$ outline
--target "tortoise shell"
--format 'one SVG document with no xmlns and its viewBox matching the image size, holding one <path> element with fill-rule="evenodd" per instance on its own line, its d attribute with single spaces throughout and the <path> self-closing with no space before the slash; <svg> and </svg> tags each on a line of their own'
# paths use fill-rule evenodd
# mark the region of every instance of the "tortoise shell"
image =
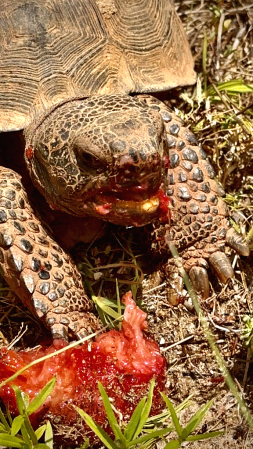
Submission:
<svg viewBox="0 0 253 449">
<path fill-rule="evenodd" d="M 195 82 L 192 58 L 186 36 L 171 0 L 2 0 L 0 16 L 0 131 L 20 130 L 29 125 L 37 113 L 41 114 L 60 102 L 73 97 L 84 97 L 96 94 L 146 92 L 161 91 Z"/>
</svg>

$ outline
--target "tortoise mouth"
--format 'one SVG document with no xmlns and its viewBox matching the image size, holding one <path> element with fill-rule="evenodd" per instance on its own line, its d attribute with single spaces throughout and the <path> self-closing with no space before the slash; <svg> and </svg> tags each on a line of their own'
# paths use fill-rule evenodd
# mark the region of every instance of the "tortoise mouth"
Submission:
<svg viewBox="0 0 253 449">
<path fill-rule="evenodd" d="M 102 215 L 106 215 L 108 213 L 112 210 L 126 212 L 134 214 L 142 213 L 147 214 L 152 214 L 156 212 L 159 207 L 160 202 L 158 195 L 154 195 L 149 198 L 145 199 L 134 199 L 120 198 L 113 195 L 96 195 L 94 206 L 96 211 Z"/>
<path fill-rule="evenodd" d="M 142 226 L 161 216 L 168 212 L 168 199 L 161 188 L 152 193 L 147 190 L 139 191 L 129 189 L 129 190 L 117 192 L 100 192 L 89 198 L 84 207 L 89 209 L 89 212 L 107 221 L 117 224 L 127 225 Z"/>
</svg>

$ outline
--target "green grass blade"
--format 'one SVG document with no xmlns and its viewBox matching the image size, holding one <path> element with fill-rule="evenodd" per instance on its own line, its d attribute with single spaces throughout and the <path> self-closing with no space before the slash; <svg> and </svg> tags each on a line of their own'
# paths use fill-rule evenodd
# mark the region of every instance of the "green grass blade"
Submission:
<svg viewBox="0 0 253 449">
<path fill-rule="evenodd" d="M 210 400 L 199 409 L 190 420 L 182 432 L 182 438 L 185 440 L 197 427 L 203 419 L 208 410 L 212 405 L 213 404 L 213 400 Z"/>
<path fill-rule="evenodd" d="M 9 434 L 9 430 L 8 432 L 5 427 L 1 422 L 0 424 L 0 433 L 5 433 Z"/>
<path fill-rule="evenodd" d="M 202 53 L 202 64 L 204 79 L 204 92 L 206 92 L 207 88 L 207 67 L 206 63 L 207 59 L 207 45 L 208 47 L 207 38 L 206 30 L 204 30 L 203 50 Z"/>
<path fill-rule="evenodd" d="M 132 440 L 128 443 L 127 442 L 127 447 L 135 446 L 142 443 L 147 441 L 167 434 L 171 432 L 173 430 L 171 429 L 166 428 L 164 429 L 157 430 L 152 432 L 147 435 L 145 435 L 142 437 Z"/>
<path fill-rule="evenodd" d="M 41 437 L 42 437 L 46 429 L 46 424 L 45 424 L 41 426 L 35 430 L 35 433 L 38 441 Z"/>
<path fill-rule="evenodd" d="M 180 446 L 181 445 L 179 441 L 177 440 L 173 440 L 171 441 L 167 444 L 165 445 L 164 449 L 178 449 Z"/>
<path fill-rule="evenodd" d="M 108 306 L 102 301 L 101 301 L 97 296 L 95 301 L 94 301 L 99 308 L 103 311 L 103 313 L 107 314 L 108 315 L 114 319 L 120 319 L 121 317 L 121 315 L 110 307 Z M 92 299 L 94 300 L 94 298 Z"/>
<path fill-rule="evenodd" d="M 10 426 L 5 417 L 0 407 L 0 419 L 3 424 L 5 427 L 8 432 L 10 430 Z"/>
<path fill-rule="evenodd" d="M 22 415 L 18 415 L 20 416 L 15 417 L 12 423 L 11 430 L 11 435 L 14 436 L 19 432 L 24 421 L 24 419 Z"/>
<path fill-rule="evenodd" d="M 21 432 L 23 439 L 26 444 L 27 447 L 31 448 L 32 446 L 32 444 L 28 433 L 24 423 L 21 426 Z"/>
<path fill-rule="evenodd" d="M 120 440 L 124 444 L 126 440 L 120 429 L 116 418 L 114 413 L 108 396 L 103 386 L 100 382 L 98 382 L 98 386 L 104 405 L 108 419 L 110 425 L 114 433 L 116 440 Z"/>
<path fill-rule="evenodd" d="M 32 448 L 35 449 L 50 449 L 50 446 L 47 445 L 43 443 L 40 443 L 36 445 Z"/>
<path fill-rule="evenodd" d="M 11 385 L 15 393 L 18 409 L 20 414 L 22 415 L 24 413 L 25 409 L 25 404 L 23 399 L 21 390 L 15 385 Z"/>
<path fill-rule="evenodd" d="M 204 439 L 213 438 L 222 434 L 224 434 L 224 432 L 222 431 L 214 431 L 216 432 L 211 432 L 203 434 L 193 435 L 186 438 L 186 441 L 196 441 Z"/>
<path fill-rule="evenodd" d="M 45 442 L 48 447 L 52 449 L 53 449 L 53 430 L 50 421 L 47 421 L 46 425 L 45 438 Z"/>
<path fill-rule="evenodd" d="M 12 435 L 0 434 L 0 445 L 5 447 L 9 447 L 20 448 L 24 447 L 24 443 L 18 438 Z"/>
<path fill-rule="evenodd" d="M 55 385 L 56 381 L 56 377 L 54 376 L 45 386 L 31 402 L 27 408 L 27 412 L 28 414 L 29 415 L 36 411 L 45 401 L 52 391 Z"/>
<path fill-rule="evenodd" d="M 146 425 L 144 426 L 145 430 L 161 424 L 169 419 L 171 420 L 171 416 L 169 411 L 166 411 L 162 413 L 148 418 L 146 422 Z M 176 407 L 175 408 L 176 413 L 178 414 L 178 413 L 186 408 L 188 408 L 193 405 L 193 402 L 189 399 L 191 399 L 193 395 L 189 395 L 183 402 Z"/>
<path fill-rule="evenodd" d="M 38 440 L 34 430 L 27 415 L 25 416 L 24 417 L 24 425 L 27 432 L 34 446 L 38 444 Z"/>
<path fill-rule="evenodd" d="M 177 416 L 176 412 L 172 404 L 168 398 L 161 392 L 160 392 L 170 412 L 173 423 L 175 427 L 175 429 L 179 437 L 181 437 L 182 433 L 182 428 L 179 422 L 179 420 Z"/>
<path fill-rule="evenodd" d="M 120 309 L 120 313 L 119 311 L 118 308 L 117 300 L 112 300 L 105 297 L 99 296 L 100 300 L 104 303 L 103 304 L 108 306 L 113 309 L 114 309 L 119 312 L 120 314 L 120 316 L 122 315 L 121 311 L 125 309 L 125 307 L 122 303 Z M 97 298 L 96 296 L 95 298 Z"/>
<path fill-rule="evenodd" d="M 84 441 L 78 449 L 89 449 L 90 447 L 90 445 L 89 438 L 85 438 Z"/>
<path fill-rule="evenodd" d="M 116 290 L 117 306 L 117 311 L 120 315 L 121 316 L 123 314 L 121 306 L 121 302 L 119 288 L 118 281 L 116 277 Z M 120 323 L 119 321 L 118 326 L 118 327 L 121 332 L 122 325 L 121 321 Z"/>
<path fill-rule="evenodd" d="M 120 449 L 120 445 L 119 447 L 102 428 L 86 413 L 83 410 L 76 406 L 74 406 L 74 407 L 79 414 L 84 420 L 85 422 L 93 431 L 99 438 L 105 446 L 109 449 Z"/>
<path fill-rule="evenodd" d="M 104 327 L 107 326 L 108 322 L 107 320 L 107 316 L 104 313 L 100 308 L 101 307 L 97 307 L 96 310 L 102 323 Z"/>
<path fill-rule="evenodd" d="M 142 412 L 138 426 L 133 436 L 133 438 L 137 438 L 140 433 L 142 430 L 149 416 L 150 410 L 152 405 L 153 393 L 154 388 L 155 384 L 155 379 L 153 378 L 150 383 L 150 386 L 148 395 L 147 400 Z"/>
<path fill-rule="evenodd" d="M 125 430 L 124 435 L 125 437 L 128 442 L 132 440 L 134 435 L 136 431 L 140 420 L 141 414 L 145 404 L 146 400 L 145 396 L 139 403 L 136 407 L 131 417 L 130 421 L 129 421 Z"/>
<path fill-rule="evenodd" d="M 6 413 L 7 417 L 10 424 L 11 426 L 12 424 L 13 419 L 12 418 L 9 410 L 7 406 Z"/>
</svg>

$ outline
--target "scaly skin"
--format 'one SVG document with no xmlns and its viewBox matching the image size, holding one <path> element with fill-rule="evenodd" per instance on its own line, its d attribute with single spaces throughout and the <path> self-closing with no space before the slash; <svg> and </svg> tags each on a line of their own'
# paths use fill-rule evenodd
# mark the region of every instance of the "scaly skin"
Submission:
<svg viewBox="0 0 253 449">
<path fill-rule="evenodd" d="M 135 197 L 145 200 L 156 193 L 161 183 L 162 171 L 162 157 L 164 153 L 164 142 L 163 124 L 161 116 L 137 98 L 124 95 L 106 95 L 69 101 L 56 108 L 26 131 L 26 162 L 33 182 L 53 209 L 58 209 L 77 216 L 91 215 L 117 224 L 141 226 L 152 221 L 157 215 L 157 207 L 145 212 L 137 205 L 130 202 L 122 204 L 120 196 L 128 194 L 128 201 Z M 111 204 L 108 208 L 100 208 L 105 204 Z"/>
<path fill-rule="evenodd" d="M 47 327 L 51 329 L 53 338 L 63 338 L 67 339 L 68 331 L 80 337 L 99 329 L 100 323 L 90 310 L 92 310 L 92 301 L 86 296 L 82 284 L 81 276 L 71 259 L 48 234 L 45 228 L 34 214 L 20 180 L 20 176 L 10 169 L 0 167 L 0 265 L 2 273 L 11 288 L 36 317 L 42 319 Z"/>
<path fill-rule="evenodd" d="M 153 249 L 170 255 L 169 244 L 174 243 L 181 255 L 185 269 L 189 272 L 194 286 L 203 297 L 208 297 L 209 290 L 207 270 L 208 264 L 212 264 L 223 283 L 234 276 L 234 272 L 224 250 L 226 243 L 245 256 L 249 253 L 248 245 L 230 226 L 227 207 L 220 197 L 224 192 L 214 179 L 214 171 L 192 133 L 184 127 L 180 119 L 170 112 L 163 103 L 147 95 L 132 97 L 124 95 L 107 95 L 81 99 L 70 100 L 54 108 L 43 118 L 26 130 L 26 160 L 28 169 L 35 185 L 45 197 L 52 208 L 66 211 L 76 216 L 91 215 L 117 224 L 140 226 L 153 223 Z M 69 257 L 52 239 L 34 215 L 17 174 L 2 167 L 0 174 L 1 190 L 0 228 L 1 266 L 5 279 L 20 298 L 51 330 L 54 338 L 67 338 L 68 329 L 78 336 L 100 327 L 98 321 L 90 311 L 91 304 L 82 287 L 80 276 Z M 170 258 L 164 269 L 169 283 L 169 296 L 174 303 L 182 288 L 182 280 L 176 262 Z M 166 224 L 160 222 L 159 190 L 161 186 L 171 198 L 171 216 Z M 169 158 L 169 166 L 165 161 Z"/>
<path fill-rule="evenodd" d="M 189 274 L 196 291 L 204 298 L 209 297 L 209 282 L 207 272 L 208 264 L 212 265 L 220 279 L 224 283 L 235 275 L 229 260 L 224 252 L 226 242 L 240 254 L 247 256 L 249 252 L 248 246 L 242 237 L 234 231 L 228 218 L 229 212 L 225 202 L 221 197 L 226 195 L 214 178 L 215 173 L 204 151 L 198 144 L 196 137 L 184 126 L 182 121 L 166 107 L 164 103 L 152 97 L 143 95 L 139 97 L 151 108 L 160 113 L 163 118 L 167 140 L 170 164 L 167 174 L 166 192 L 171 199 L 170 219 L 167 224 L 156 222 L 154 226 L 152 247 L 155 252 L 168 252 L 170 243 L 174 245 L 182 258 L 182 262 L 185 269 Z M 168 294 L 170 302 L 175 304 L 179 300 L 183 285 L 178 265 L 176 259 L 170 258 L 163 268 L 169 285 Z"/>
</svg>

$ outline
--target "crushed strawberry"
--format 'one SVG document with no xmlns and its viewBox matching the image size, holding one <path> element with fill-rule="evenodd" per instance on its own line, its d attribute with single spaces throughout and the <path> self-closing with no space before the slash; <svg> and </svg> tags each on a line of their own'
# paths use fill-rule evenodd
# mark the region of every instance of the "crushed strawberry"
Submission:
<svg viewBox="0 0 253 449">
<path fill-rule="evenodd" d="M 147 327 L 146 314 L 138 308 L 132 298 L 131 291 L 123 296 L 123 301 L 126 306 L 121 332 L 114 330 L 99 336 L 95 342 L 82 344 L 77 348 L 70 348 L 64 352 L 34 366 L 27 370 L 13 382 L 23 391 L 29 395 L 31 401 L 51 378 L 56 375 L 57 381 L 53 391 L 42 407 L 31 416 L 32 423 L 36 426 L 44 419 L 49 419 L 59 425 L 79 427 L 78 435 L 89 436 L 93 442 L 94 435 L 86 425 L 78 420 L 73 404 L 81 408 L 100 424 L 107 432 L 111 432 L 105 416 L 105 411 L 97 385 L 98 381 L 102 383 L 112 401 L 114 408 L 123 415 L 125 421 L 129 420 L 134 409 L 142 397 L 147 394 L 150 380 L 156 376 L 156 385 L 151 414 L 160 413 L 162 406 L 159 391 L 164 390 L 164 378 L 165 360 L 161 355 L 157 344 L 144 336 L 142 330 Z M 53 352 L 64 346 L 64 342 L 58 340 L 49 347 L 41 347 L 28 351 L 19 351 L 2 349 L 0 353 L 0 381 L 4 380 L 32 361 Z M 17 414 L 17 408 L 14 392 L 11 386 L 7 384 L 0 389 L 0 396 L 13 414 Z M 82 440 L 83 436 L 79 436 L 75 442 Z M 72 439 L 66 442 L 71 445 L 74 440 Z"/>
<path fill-rule="evenodd" d="M 96 212 L 97 212 L 102 215 L 107 215 L 111 210 L 111 208 L 112 204 L 110 203 L 106 203 L 102 205 L 99 205 L 95 206 L 95 208 Z"/>
<path fill-rule="evenodd" d="M 169 222 L 170 218 L 170 211 L 169 206 L 171 202 L 171 200 L 167 195 L 161 187 L 158 192 L 159 202 L 159 209 L 160 213 L 159 218 L 162 223 L 166 223 Z"/>
</svg>

